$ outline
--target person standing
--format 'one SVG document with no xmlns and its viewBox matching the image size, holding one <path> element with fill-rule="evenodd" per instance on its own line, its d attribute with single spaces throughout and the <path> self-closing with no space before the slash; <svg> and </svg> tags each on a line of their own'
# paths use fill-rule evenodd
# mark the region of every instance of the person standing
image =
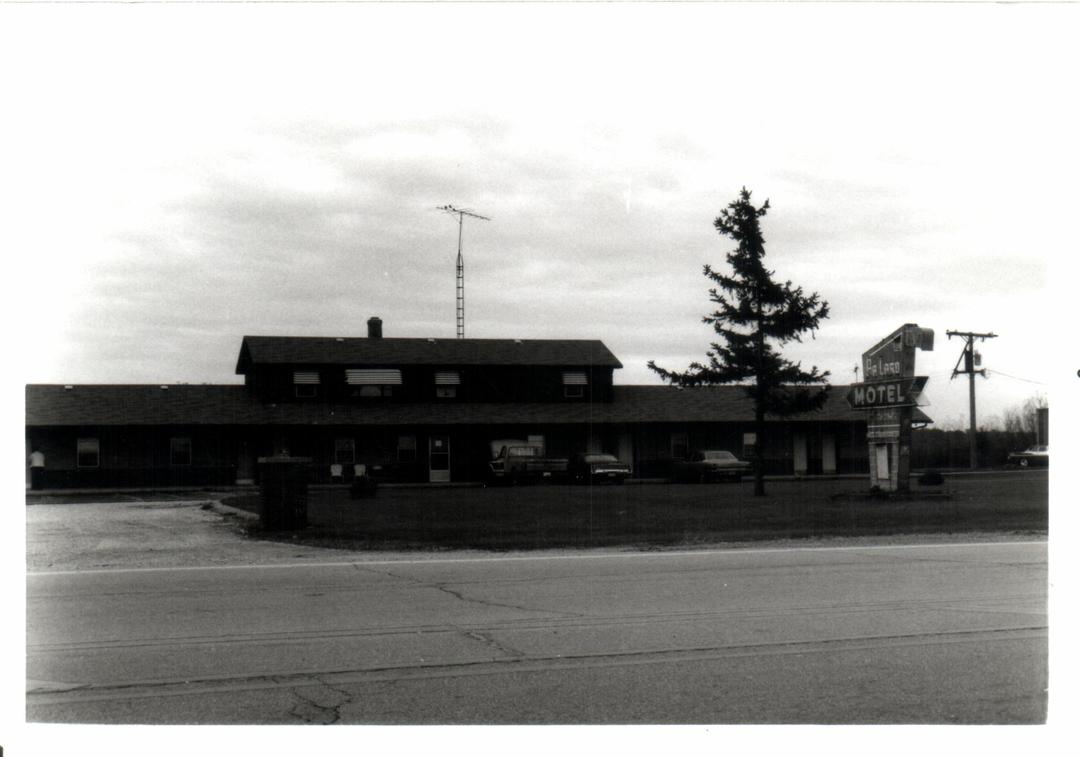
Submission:
<svg viewBox="0 0 1080 757">
<path fill-rule="evenodd" d="M 35 446 L 29 457 L 29 461 L 31 473 L 31 490 L 38 490 L 42 489 L 44 485 L 45 459 L 44 453 L 40 451 L 40 447 Z"/>
</svg>

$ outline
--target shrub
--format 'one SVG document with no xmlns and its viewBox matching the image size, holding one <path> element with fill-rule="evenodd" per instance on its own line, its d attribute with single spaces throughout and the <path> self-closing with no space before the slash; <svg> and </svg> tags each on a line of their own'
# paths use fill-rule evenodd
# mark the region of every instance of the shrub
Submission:
<svg viewBox="0 0 1080 757">
<path fill-rule="evenodd" d="M 918 483 L 925 486 L 936 485 L 940 485 L 944 483 L 944 478 L 940 472 L 936 471 L 927 471 L 919 476 Z"/>
</svg>

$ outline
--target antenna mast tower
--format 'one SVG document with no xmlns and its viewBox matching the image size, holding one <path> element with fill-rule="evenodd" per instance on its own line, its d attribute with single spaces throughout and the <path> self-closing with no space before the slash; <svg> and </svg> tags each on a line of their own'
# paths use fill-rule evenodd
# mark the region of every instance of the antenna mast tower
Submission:
<svg viewBox="0 0 1080 757">
<path fill-rule="evenodd" d="M 457 271 L 456 291 L 457 295 L 457 338 L 464 338 L 464 267 L 462 251 L 462 240 L 463 218 L 467 216 L 487 221 L 492 220 L 466 209 L 460 209 L 450 205 L 446 205 L 436 208 L 447 213 L 458 216 L 459 224 L 458 251 L 456 267 Z"/>
</svg>

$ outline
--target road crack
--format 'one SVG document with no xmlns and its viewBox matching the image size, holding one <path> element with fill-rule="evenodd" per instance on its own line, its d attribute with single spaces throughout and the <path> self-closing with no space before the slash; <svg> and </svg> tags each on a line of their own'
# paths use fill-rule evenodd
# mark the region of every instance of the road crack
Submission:
<svg viewBox="0 0 1080 757">
<path fill-rule="evenodd" d="M 467 596 L 463 592 L 450 588 L 448 583 L 435 583 L 405 575 L 398 574 L 388 570 L 377 570 L 354 563 L 353 567 L 360 571 L 374 573 L 409 582 L 415 585 L 431 588 L 449 595 L 463 602 L 477 604 L 484 606 L 511 609 L 554 616 L 578 618 L 587 617 L 583 613 L 551 610 L 526 606 Z"/>
<path fill-rule="evenodd" d="M 466 637 L 479 641 L 502 654 L 514 659 L 523 659 L 526 657 L 525 653 L 519 650 L 501 642 L 490 634 L 481 631 L 460 629 Z"/>
<path fill-rule="evenodd" d="M 307 724 L 329 725 L 338 723 L 341 719 L 341 708 L 352 703 L 353 694 L 347 690 L 333 686 L 317 676 L 312 677 L 320 687 L 309 695 L 302 694 L 302 690 L 314 688 L 310 685 L 290 688 L 292 695 L 299 701 L 290 709 L 289 713 Z"/>
<path fill-rule="evenodd" d="M 498 602 L 491 600 L 469 597 L 459 591 L 449 588 L 447 584 L 434 584 L 422 582 L 425 585 L 452 596 L 463 602 L 478 604 L 491 607 L 498 607 L 519 610 L 529 612 L 540 612 L 572 617 L 579 616 L 579 614 L 562 612 L 552 613 L 551 611 L 534 608 L 522 605 Z"/>
</svg>

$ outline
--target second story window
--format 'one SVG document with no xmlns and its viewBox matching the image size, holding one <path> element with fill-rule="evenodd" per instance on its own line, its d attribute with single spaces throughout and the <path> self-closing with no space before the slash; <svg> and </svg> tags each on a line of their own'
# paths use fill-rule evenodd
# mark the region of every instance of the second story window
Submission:
<svg viewBox="0 0 1080 757">
<path fill-rule="evenodd" d="M 587 376 L 585 372 L 576 372 L 568 371 L 563 373 L 564 396 L 570 398 L 579 398 L 584 397 L 587 384 Z"/>
<path fill-rule="evenodd" d="M 295 396 L 299 398 L 317 397 L 318 387 L 320 383 L 320 377 L 318 371 L 293 371 L 293 381 L 295 392 Z"/>
<path fill-rule="evenodd" d="M 402 385 L 401 371 L 396 369 L 346 369 L 346 381 L 349 391 L 349 396 L 356 397 L 389 397 L 394 395 L 394 387 Z"/>
<path fill-rule="evenodd" d="M 441 398 L 453 398 L 457 397 L 458 387 L 461 383 L 459 371 L 439 371 L 435 373 L 435 387 L 436 397 Z"/>
</svg>

